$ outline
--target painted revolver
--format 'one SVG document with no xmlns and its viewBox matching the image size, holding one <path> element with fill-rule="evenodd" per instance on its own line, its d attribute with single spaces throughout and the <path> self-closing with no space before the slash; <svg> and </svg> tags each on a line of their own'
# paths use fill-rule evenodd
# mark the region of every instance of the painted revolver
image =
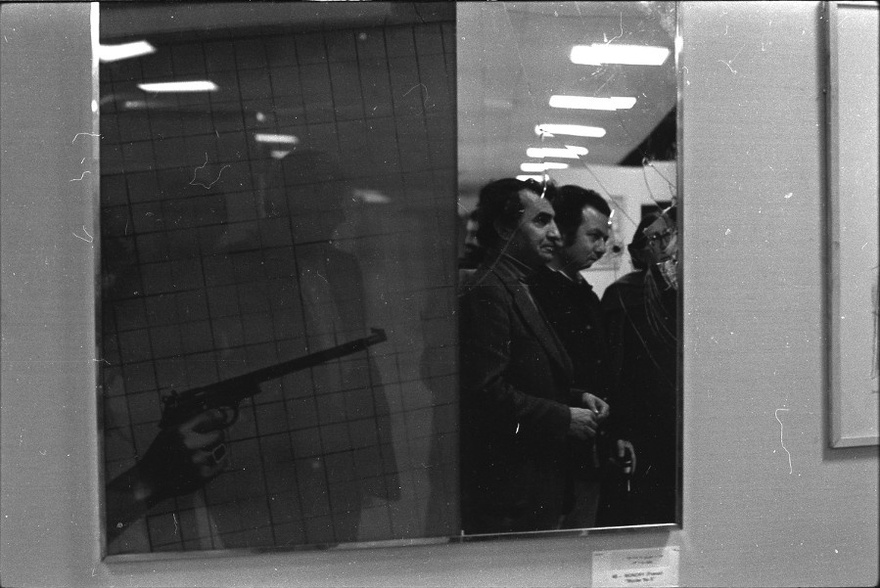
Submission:
<svg viewBox="0 0 880 588">
<path fill-rule="evenodd" d="M 263 368 L 211 384 L 179 392 L 172 390 L 170 394 L 163 399 L 162 416 L 158 426 L 164 429 L 177 426 L 205 411 L 218 408 L 223 412 L 229 426 L 237 420 L 240 403 L 246 398 L 251 397 L 260 392 L 259 383 L 271 380 L 367 349 L 368 347 L 387 340 L 384 330 L 372 327 L 371 335 Z"/>
</svg>

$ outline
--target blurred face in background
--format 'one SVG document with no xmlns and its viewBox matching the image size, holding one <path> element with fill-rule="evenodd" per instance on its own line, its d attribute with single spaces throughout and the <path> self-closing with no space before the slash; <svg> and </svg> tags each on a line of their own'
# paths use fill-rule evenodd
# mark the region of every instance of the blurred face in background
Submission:
<svg viewBox="0 0 880 588">
<path fill-rule="evenodd" d="M 676 228 L 674 224 L 669 217 L 665 215 L 661 215 L 643 231 L 647 241 L 646 247 L 652 263 L 662 263 L 674 257 L 675 257 L 677 247 Z"/>
<path fill-rule="evenodd" d="M 466 258 L 471 258 L 477 255 L 481 249 L 477 236 L 477 232 L 480 224 L 473 218 L 468 218 L 466 225 L 464 244 L 464 254 Z"/>
<path fill-rule="evenodd" d="M 678 289 L 677 266 L 677 232 L 674 220 L 664 213 L 643 230 L 647 243 L 644 250 L 649 262 L 656 267 L 669 287 Z"/>
</svg>

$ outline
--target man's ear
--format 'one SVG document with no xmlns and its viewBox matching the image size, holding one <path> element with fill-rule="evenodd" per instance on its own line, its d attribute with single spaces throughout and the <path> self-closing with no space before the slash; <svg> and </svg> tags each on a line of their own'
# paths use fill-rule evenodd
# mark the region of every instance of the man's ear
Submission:
<svg viewBox="0 0 880 588">
<path fill-rule="evenodd" d="M 515 230 L 504 224 L 499 220 L 495 220 L 493 223 L 493 227 L 498 235 L 502 240 L 507 241 L 513 236 Z"/>
</svg>

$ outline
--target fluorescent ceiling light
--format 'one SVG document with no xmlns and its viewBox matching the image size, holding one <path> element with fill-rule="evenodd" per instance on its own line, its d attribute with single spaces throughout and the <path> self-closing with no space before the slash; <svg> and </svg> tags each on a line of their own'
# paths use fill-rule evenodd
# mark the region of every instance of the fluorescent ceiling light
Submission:
<svg viewBox="0 0 880 588">
<path fill-rule="evenodd" d="M 256 133 L 254 138 L 258 142 L 264 143 L 285 144 L 294 145 L 300 142 L 297 136 L 285 134 L 278 134 Z"/>
<path fill-rule="evenodd" d="M 569 145 L 565 145 L 565 147 L 575 153 L 576 155 L 581 156 L 587 155 L 589 152 L 587 148 L 580 146 Z"/>
<path fill-rule="evenodd" d="M 528 163 L 522 163 L 520 167 L 521 171 L 534 173 L 535 172 L 543 172 L 550 169 L 566 169 L 570 166 L 566 163 L 553 162 L 533 163 L 526 162 Z"/>
<path fill-rule="evenodd" d="M 581 153 L 572 149 L 566 147 L 564 148 L 528 148 L 526 154 L 529 158 L 551 158 L 574 159 L 578 159 Z M 584 152 L 581 154 L 586 154 L 587 150 L 584 148 L 580 148 Z"/>
<path fill-rule="evenodd" d="M 137 57 L 156 52 L 156 48 L 146 41 L 137 41 L 116 45 L 99 45 L 98 50 L 98 57 L 101 62 L 112 62 L 125 59 Z"/>
<path fill-rule="evenodd" d="M 606 135 L 606 130 L 602 128 L 590 126 L 565 124 L 543 124 L 535 126 L 535 133 L 538 135 L 568 135 L 588 137 L 595 137 L 600 138 Z"/>
<path fill-rule="evenodd" d="M 549 106 L 556 108 L 598 110 L 617 111 L 615 110 L 631 109 L 636 102 L 636 97 L 593 97 L 554 95 L 550 97 Z"/>
<path fill-rule="evenodd" d="M 571 63 L 586 65 L 622 64 L 631 65 L 645 65 L 658 66 L 663 64 L 671 51 L 664 47 L 629 45 L 599 43 L 590 45 L 577 45 L 572 48 L 570 55 Z"/>
<path fill-rule="evenodd" d="M 271 149 L 270 154 L 274 159 L 278 160 L 282 159 L 287 156 L 290 152 L 289 150 L 272 150 Z"/>
<path fill-rule="evenodd" d="M 208 81 L 188 81 L 184 82 L 174 82 L 146 83 L 138 84 L 138 88 L 146 92 L 166 93 L 202 92 L 215 91 L 219 89 L 215 83 Z"/>
</svg>

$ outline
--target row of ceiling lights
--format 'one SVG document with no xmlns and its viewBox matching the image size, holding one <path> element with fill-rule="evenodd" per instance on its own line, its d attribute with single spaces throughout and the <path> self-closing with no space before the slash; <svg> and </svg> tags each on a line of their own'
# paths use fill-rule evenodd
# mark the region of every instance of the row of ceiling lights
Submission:
<svg viewBox="0 0 880 588">
<path fill-rule="evenodd" d="M 598 66 L 611 65 L 632 65 L 661 66 L 669 56 L 669 49 L 664 47 L 595 43 L 591 45 L 577 45 L 571 48 L 570 59 L 573 64 Z M 638 100 L 634 97 L 599 97 L 554 95 L 549 100 L 549 107 L 564 109 L 613 111 L 631 109 Z M 565 148 L 528 148 L 526 156 L 543 161 L 521 163 L 521 171 L 531 173 L 545 173 L 550 169 L 564 169 L 568 167 L 568 163 L 545 161 L 552 158 L 576 159 L 587 154 L 588 148 L 577 145 L 565 145 Z M 543 139 L 560 135 L 580 137 L 603 138 L 607 132 L 604 128 L 584 125 L 545 123 L 535 126 L 535 133 Z M 155 47 L 145 40 L 117 45 L 100 45 L 98 55 L 101 62 L 111 62 L 150 54 L 156 51 Z M 137 84 L 142 91 L 153 93 L 169 93 L 218 91 L 218 87 L 215 83 L 205 80 Z M 293 136 L 267 135 L 257 135 L 257 142 L 296 142 L 297 138 Z M 526 175 L 519 178 L 535 177 L 540 180 L 544 177 Z"/>
<path fill-rule="evenodd" d="M 662 47 L 599 43 L 588 45 L 577 45 L 571 48 L 570 61 L 577 65 L 603 66 L 608 65 L 628 65 L 661 66 L 666 60 L 670 52 L 668 48 Z M 528 175 L 531 174 L 544 174 L 551 169 L 565 169 L 569 167 L 569 163 L 550 161 L 546 159 L 576 159 L 587 154 L 588 148 L 577 145 L 565 145 L 565 148 L 528 148 L 526 154 L 528 158 L 543 160 L 539 162 L 523 162 L 519 168 L 527 175 L 516 176 L 521 179 L 546 180 L 545 175 Z M 600 97 L 553 95 L 549 101 L 549 107 L 564 109 L 613 111 L 632 109 L 638 99 L 634 97 Z M 604 128 L 584 125 L 544 123 L 535 126 L 535 134 L 543 139 L 559 135 L 580 137 L 603 138 L 607 132 Z"/>
<path fill-rule="evenodd" d="M 100 44 L 98 50 L 98 57 L 101 62 L 108 63 L 148 55 L 156 52 L 156 48 L 147 41 L 143 40 L 115 45 Z M 141 90 L 148 93 L 173 93 L 212 92 L 220 90 L 216 83 L 207 80 L 184 81 L 145 83 L 140 83 L 136 86 Z M 268 144 L 277 148 L 269 152 L 274 159 L 281 159 L 290 153 L 291 149 L 300 142 L 297 136 L 284 134 L 255 133 L 254 138 L 256 142 Z M 133 109 L 146 107 L 146 101 L 126 101 L 126 106 Z M 258 120 L 266 117 L 261 113 L 257 113 Z"/>
</svg>

